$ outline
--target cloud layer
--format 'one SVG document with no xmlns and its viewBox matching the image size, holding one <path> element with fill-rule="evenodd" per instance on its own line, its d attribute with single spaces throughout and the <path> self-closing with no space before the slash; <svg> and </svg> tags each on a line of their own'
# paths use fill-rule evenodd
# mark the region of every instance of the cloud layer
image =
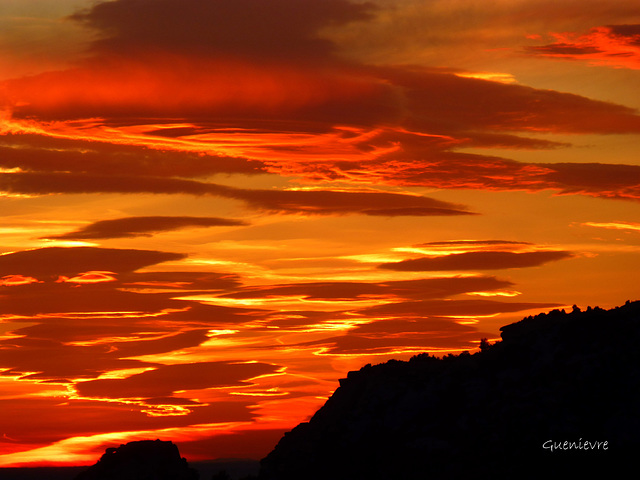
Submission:
<svg viewBox="0 0 640 480">
<path fill-rule="evenodd" d="M 62 21 L 21 3 L 20 26 L 37 17 L 39 24 L 72 25 L 85 54 L 56 60 L 56 69 L 35 60 L 68 40 L 65 36 L 25 60 L 19 74 L 0 80 L 0 209 L 3 217 L 0 262 L 0 425 L 0 466 L 21 458 L 72 461 L 110 440 L 120 441 L 163 433 L 200 455 L 265 456 L 277 436 L 314 412 L 349 369 L 427 351 L 437 354 L 475 349 L 480 338 L 496 338 L 498 327 L 529 313 L 584 302 L 619 304 L 632 289 L 637 271 L 637 216 L 632 204 L 640 198 L 640 166 L 635 162 L 640 119 L 632 77 L 637 69 L 640 9 L 628 1 L 497 0 L 493 2 L 386 0 L 112 0 L 89 3 Z M 21 53 L 36 47 L 37 38 L 15 37 L 15 28 L 0 29 L 0 45 L 18 45 Z M 19 21 L 0 15 L 0 26 Z"/>
</svg>

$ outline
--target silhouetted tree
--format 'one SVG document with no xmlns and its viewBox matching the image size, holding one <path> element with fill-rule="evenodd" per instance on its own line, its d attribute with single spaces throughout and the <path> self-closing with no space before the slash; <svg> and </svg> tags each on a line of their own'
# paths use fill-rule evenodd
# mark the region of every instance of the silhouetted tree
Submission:
<svg viewBox="0 0 640 480">
<path fill-rule="evenodd" d="M 491 345 L 487 339 L 488 338 L 482 338 L 480 341 L 479 347 L 481 351 L 486 351 Z"/>
</svg>

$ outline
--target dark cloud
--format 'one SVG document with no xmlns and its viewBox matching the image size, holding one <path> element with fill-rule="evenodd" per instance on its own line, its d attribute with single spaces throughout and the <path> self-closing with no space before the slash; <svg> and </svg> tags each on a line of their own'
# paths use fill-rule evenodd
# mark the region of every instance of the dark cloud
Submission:
<svg viewBox="0 0 640 480">
<path fill-rule="evenodd" d="M 164 262 L 184 259 L 187 255 L 174 253 L 147 250 L 127 249 L 115 249 L 91 247 L 75 247 L 71 248 L 59 247 L 46 248 L 8 253 L 0 256 L 0 276 L 11 275 L 22 275 L 36 278 L 47 277 L 70 276 L 89 271 L 107 271 L 117 273 L 132 272 L 139 269 Z"/>
<path fill-rule="evenodd" d="M 138 320 L 124 321 L 120 317 L 103 317 L 89 321 L 70 318 L 58 318 L 48 319 L 44 322 L 17 329 L 14 333 L 27 336 L 32 339 L 44 340 L 66 344 L 77 342 L 93 342 L 99 339 L 112 338 L 144 340 L 167 335 L 167 327 L 161 323 L 155 324 L 143 323 Z"/>
<path fill-rule="evenodd" d="M 404 298 L 442 298 L 458 294 L 479 291 L 489 291 L 512 286 L 511 282 L 490 277 L 453 277 L 449 278 L 435 278 L 375 283 L 353 282 L 328 282 L 270 286 L 254 289 L 246 288 L 236 293 L 224 295 L 221 298 L 250 298 L 295 295 L 301 295 L 307 298 L 327 300 L 345 300 L 363 298 L 373 295 L 391 295 Z"/>
<path fill-rule="evenodd" d="M 612 35 L 621 37 L 625 37 L 626 42 L 631 45 L 640 46 L 640 24 L 622 24 L 618 25 L 608 25 L 607 27 L 610 31 Z"/>
<path fill-rule="evenodd" d="M 139 216 L 99 221 L 73 232 L 55 236 L 50 236 L 45 238 L 70 239 L 97 239 L 148 236 L 159 232 L 176 230 L 189 227 L 237 226 L 243 226 L 248 224 L 243 221 L 213 217 L 165 216 Z"/>
<path fill-rule="evenodd" d="M 619 25 L 609 25 L 607 26 L 613 34 L 623 36 L 627 36 L 635 38 L 640 35 L 640 24 L 621 24 Z"/>
<path fill-rule="evenodd" d="M 433 257 L 410 259 L 398 262 L 381 264 L 378 268 L 400 271 L 438 271 L 461 270 L 486 270 L 533 267 L 552 261 L 562 260 L 574 256 L 570 252 L 562 251 L 544 251 L 519 253 L 506 251 L 483 251 L 479 252 L 469 252 Z"/>
<path fill-rule="evenodd" d="M 618 199 L 640 199 L 640 166 L 632 165 L 590 163 L 592 164 L 569 163 L 545 164 L 551 171 L 547 176 L 549 181 L 564 194 L 579 194 Z"/>
<path fill-rule="evenodd" d="M 56 341 L 26 337 L 18 339 L 5 340 L 1 342 L 0 355 L 0 364 L 5 371 L 0 375 L 27 375 L 31 378 L 41 380 L 69 381 L 80 378 L 94 378 L 107 371 L 146 367 L 151 364 L 131 359 L 123 359 L 114 354 L 109 354 L 109 345 L 68 346 Z"/>
<path fill-rule="evenodd" d="M 100 434 L 115 428 L 119 431 L 139 431 L 153 429 L 185 427 L 194 424 L 205 424 L 223 422 L 250 421 L 254 416 L 247 407 L 250 402 L 232 401 L 224 401 L 216 402 L 210 406 L 197 406 L 189 415 L 175 416 L 149 416 L 144 413 L 145 405 L 153 405 L 151 401 L 142 405 L 124 404 L 113 402 L 78 400 L 69 400 L 62 403 L 59 398 L 32 398 L 0 399 L 0 409 L 3 413 L 3 432 L 8 438 L 18 439 L 27 444 L 50 443 L 72 437 Z M 181 399 L 173 398 L 166 401 L 165 405 L 178 404 Z M 186 406 L 194 404 L 184 399 Z"/>
<path fill-rule="evenodd" d="M 182 309 L 188 307 L 189 303 L 182 301 L 169 299 L 167 295 L 154 294 L 144 295 L 138 293 L 116 290 L 114 282 L 95 284 L 47 283 L 41 284 L 32 284 L 19 287 L 12 287 L 11 291 L 7 291 L 0 306 L 0 313 L 24 316 L 32 316 L 50 314 L 64 314 L 70 312 L 77 314 L 91 314 L 96 311 L 103 315 L 117 316 L 122 312 L 135 312 L 139 315 L 148 314 L 159 314 L 166 309 Z"/>
<path fill-rule="evenodd" d="M 536 54 L 551 55 L 566 55 L 570 56 L 577 55 L 577 56 L 591 54 L 602 53 L 602 51 L 595 47 L 586 45 L 582 46 L 573 45 L 562 43 L 556 43 L 547 45 L 526 47 L 527 52 Z"/>
<path fill-rule="evenodd" d="M 128 176 L 181 177 L 191 178 L 212 175 L 218 173 L 237 173 L 249 175 L 265 172 L 262 162 L 236 157 L 188 152 L 174 150 L 145 148 L 139 146 L 115 144 L 77 139 L 68 139 L 26 134 L 17 135 L 5 134 L 0 149 L 0 166 L 7 169 L 19 168 L 29 172 L 73 172 L 79 174 L 110 175 L 120 175 L 126 171 Z"/>
<path fill-rule="evenodd" d="M 398 216 L 405 215 L 428 216 L 457 215 L 472 215 L 464 206 L 420 196 L 374 191 L 340 191 L 318 190 L 285 191 L 279 190 L 239 190 L 234 194 L 255 207 L 270 211 L 288 213 L 325 214 L 341 214 L 358 213 L 377 216 Z"/>
<path fill-rule="evenodd" d="M 134 55 L 141 50 L 159 49 L 171 52 L 199 53 L 209 56 L 238 56 L 260 61 L 266 58 L 306 61 L 328 56 L 334 49 L 332 42 L 317 35 L 321 28 L 369 18 L 373 9 L 371 3 L 355 3 L 345 0 L 325 0 L 318 2 L 302 2 L 295 0 L 271 0 L 267 2 L 255 0 L 117 0 L 97 4 L 86 11 L 70 17 L 102 33 L 101 38 L 94 43 L 93 50 L 102 53 Z"/>
<path fill-rule="evenodd" d="M 52 281 L 5 288 L 0 306 L 0 314 L 13 315 L 24 317 L 36 316 L 75 317 L 77 322 L 82 323 L 83 319 L 98 317 L 118 319 L 122 322 L 138 323 L 144 325 L 152 321 L 158 324 L 166 323 L 175 326 L 172 322 L 185 322 L 192 327 L 197 326 L 213 326 L 231 323 L 244 323 L 265 312 L 257 309 L 227 307 L 201 304 L 194 301 L 174 299 L 177 295 L 176 287 L 162 287 L 163 272 L 158 272 L 152 285 L 130 285 L 114 282 L 91 284 L 81 284 Z M 187 285 L 184 294 L 193 293 L 218 293 L 229 285 L 223 283 L 215 285 L 213 289 L 206 288 L 190 290 Z M 149 293 L 159 289 L 159 293 Z"/>
<path fill-rule="evenodd" d="M 158 288 L 156 289 L 197 290 L 205 290 L 210 291 L 229 290 L 239 287 L 240 283 L 240 279 L 238 275 L 227 273 L 205 272 L 172 272 L 135 272 L 118 275 L 117 281 L 123 286 L 149 289 Z"/>
<path fill-rule="evenodd" d="M 550 90 L 543 90 L 516 84 L 506 84 L 463 77 L 426 69 L 395 68 L 384 70 L 380 73 L 397 87 L 401 87 L 409 110 L 405 125 L 412 130 L 446 134 L 465 132 L 471 134 L 476 130 L 483 132 L 543 131 L 561 133 L 640 133 L 640 118 L 632 108 L 607 102 L 589 99 L 582 96 Z"/>
<path fill-rule="evenodd" d="M 113 370 L 153 366 L 153 364 L 128 358 L 143 355 L 159 354 L 197 346 L 207 340 L 207 330 L 195 330 L 174 334 L 167 332 L 157 338 L 145 339 L 140 324 L 137 332 L 128 340 L 122 340 L 122 335 L 128 330 L 126 326 L 121 330 L 117 327 L 112 329 L 116 335 L 110 342 L 107 338 L 94 337 L 90 341 L 77 344 L 66 344 L 60 340 L 64 335 L 64 330 L 55 330 L 46 335 L 47 331 L 37 327 L 16 331 L 27 336 L 0 342 L 0 366 L 8 370 L 1 375 L 25 375 L 29 378 L 40 380 L 69 380 L 81 378 L 94 378 L 103 373 Z"/>
<path fill-rule="evenodd" d="M 359 214 L 381 216 L 399 216 L 406 215 L 421 216 L 472 215 L 464 206 L 421 196 L 375 191 L 283 190 L 245 189 L 195 181 L 172 178 L 82 175 L 70 173 L 21 173 L 0 173 L 0 190 L 12 193 L 40 195 L 52 194 L 109 193 L 140 193 L 210 195 L 240 200 L 253 208 L 278 213 L 302 213 L 315 215 L 348 214 Z"/>
<path fill-rule="evenodd" d="M 145 398 L 165 396 L 171 396 L 173 392 L 180 390 L 198 389 L 245 385 L 250 378 L 275 372 L 279 368 L 274 365 L 256 362 L 252 363 L 235 363 L 223 361 L 217 362 L 208 362 L 159 366 L 157 369 L 138 374 L 124 379 L 101 379 L 84 382 L 77 384 L 78 391 L 82 396 L 114 398 Z"/>
</svg>

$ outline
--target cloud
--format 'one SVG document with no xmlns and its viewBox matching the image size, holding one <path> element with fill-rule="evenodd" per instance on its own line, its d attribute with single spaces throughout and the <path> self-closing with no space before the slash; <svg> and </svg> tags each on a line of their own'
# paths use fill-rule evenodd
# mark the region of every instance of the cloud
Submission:
<svg viewBox="0 0 640 480">
<path fill-rule="evenodd" d="M 235 196 L 246 201 L 251 205 L 266 210 L 287 213 L 328 214 L 339 214 L 358 213 L 375 216 L 400 216 L 404 215 L 425 216 L 473 215 L 463 206 L 422 196 L 375 191 L 292 190 L 287 191 L 279 190 L 236 190 Z"/>
<path fill-rule="evenodd" d="M 216 184 L 173 178 L 139 177 L 116 175 L 107 176 L 85 175 L 70 173 L 18 173 L 0 173 L 0 190 L 13 194 L 41 195 L 52 194 L 111 193 L 140 193 L 210 195 L 240 200 L 253 208 L 278 213 L 302 213 L 314 215 L 349 214 L 360 214 L 378 216 L 427 216 L 472 215 L 463 206 L 422 196 L 378 191 L 286 190 L 248 189 L 237 188 Z"/>
<path fill-rule="evenodd" d="M 159 288 L 157 289 L 164 289 L 209 290 L 209 291 L 222 290 L 229 290 L 236 288 L 240 285 L 240 277 L 230 273 L 202 272 L 135 272 L 122 274 L 117 277 L 121 285 L 128 287 L 138 287 L 148 289 Z"/>
<path fill-rule="evenodd" d="M 622 24 L 596 27 L 584 34 L 570 33 L 552 33 L 556 41 L 547 45 L 529 46 L 524 48 L 525 52 L 532 55 L 565 60 L 585 61 L 592 65 L 617 68 L 640 69 L 640 24 Z"/>
<path fill-rule="evenodd" d="M 111 402 L 70 399 L 62 403 L 59 398 L 42 398 L 0 399 L 0 408 L 3 413 L 3 429 L 8 437 L 19 439 L 22 444 L 44 444 L 72 437 L 92 435 L 114 430 L 125 432 L 188 426 L 194 424 L 206 424 L 222 422 L 250 421 L 254 416 L 247 407 L 249 402 L 231 401 L 221 401 L 213 403 L 209 406 L 201 405 L 193 409 L 189 415 L 177 416 L 149 416 L 140 411 L 146 407 L 140 405 Z M 174 398 L 170 401 L 178 403 L 180 399 Z"/>
<path fill-rule="evenodd" d="M 254 377 L 275 372 L 279 368 L 274 365 L 256 362 L 250 363 L 236 363 L 223 361 L 158 366 L 156 369 L 121 379 L 104 379 L 92 380 L 75 384 L 80 395 L 91 397 L 116 398 L 146 398 L 166 396 L 171 396 L 175 391 L 234 386 L 241 386 Z"/>
<path fill-rule="evenodd" d="M 266 172 L 262 163 L 256 160 L 250 160 L 236 156 L 214 155 L 209 147 L 208 152 L 181 151 L 164 144 L 163 149 L 153 148 L 152 142 L 148 147 L 118 143 L 111 143 L 106 140 L 76 138 L 78 132 L 71 125 L 66 131 L 70 138 L 64 138 L 26 133 L 15 134 L 7 133 L 3 136 L 3 143 L 0 147 L 0 167 L 7 169 L 18 169 L 29 172 L 69 172 L 98 175 L 120 175 L 124 172 L 131 176 L 180 177 L 192 178 L 212 175 L 218 173 L 234 173 L 252 175 Z"/>
<path fill-rule="evenodd" d="M 325 33 L 328 28 L 368 24 L 384 17 L 388 7 L 337 0 L 301 3 L 292 0 L 223 2 L 117 0 L 98 4 L 72 17 L 100 34 L 89 52 L 89 60 L 68 69 L 4 82 L 4 102 L 17 118 L 61 120 L 42 129 L 69 127 L 63 134 L 78 136 L 78 119 L 93 118 L 91 125 L 82 124 L 84 148 L 50 149 L 36 136 L 7 136 L 14 146 L 3 148 L 2 167 L 16 171 L 3 174 L 0 185 L 9 194 L 84 193 L 153 193 L 219 195 L 240 199 L 266 211 L 324 211 L 310 204 L 287 208 L 299 200 L 273 199 L 278 194 L 229 188 L 191 179 L 223 172 L 248 174 L 271 173 L 297 177 L 303 181 L 423 187 L 537 191 L 551 189 L 562 193 L 626 199 L 640 198 L 635 178 L 640 167 L 632 165 L 524 163 L 494 156 L 464 154 L 457 149 L 471 147 L 543 149 L 568 147 L 566 143 L 537 138 L 539 133 L 600 134 L 640 132 L 640 117 L 633 108 L 562 92 L 472 78 L 461 69 L 373 65 L 338 57 L 337 46 Z M 401 207 L 358 209 L 359 213 L 382 216 L 460 214 L 431 206 L 407 205 Z M 638 27 L 634 25 L 608 25 L 603 32 L 633 46 Z M 502 5 L 484 13 L 493 19 L 530 14 L 530 5 L 514 7 Z M 189 18 L 208 19 L 207 28 L 194 27 Z M 112 143 L 138 143 L 140 147 L 122 145 L 107 147 L 109 137 Z M 29 141 L 33 148 L 14 148 Z M 437 17 L 437 8 L 424 8 Z M 566 10 L 576 13 L 576 3 Z"/>
<path fill-rule="evenodd" d="M 284 296 L 303 296 L 310 299 L 327 300 L 351 300 L 368 297 L 373 295 L 406 298 L 442 298 L 462 293 L 481 291 L 495 290 L 511 286 L 511 282 L 490 277 L 451 277 L 447 278 L 435 278 L 382 282 L 378 283 L 352 282 L 330 282 L 302 283 L 290 285 L 279 285 L 254 288 L 245 288 L 238 292 L 222 295 L 221 298 L 234 298 L 239 299 L 248 298 Z"/>
<path fill-rule="evenodd" d="M 640 132 L 640 118 L 633 109 L 607 102 L 593 100 L 577 95 L 550 90 L 543 90 L 516 84 L 508 84 L 461 77 L 450 73 L 424 68 L 382 68 L 381 73 L 393 84 L 402 88 L 405 100 L 410 109 L 405 124 L 408 129 L 436 133 L 449 134 L 457 132 L 488 131 L 496 130 L 500 132 L 535 131 L 578 133 L 623 133 Z"/>
<path fill-rule="evenodd" d="M 545 166 L 551 170 L 547 177 L 551 184 L 555 184 L 562 194 L 580 194 L 617 199 L 631 199 L 636 200 L 640 199 L 640 166 L 616 164 L 602 164 L 559 163 Z"/>
<path fill-rule="evenodd" d="M 574 255 L 569 252 L 560 251 L 514 252 L 504 251 L 481 251 L 477 252 L 468 252 L 441 256 L 410 259 L 397 262 L 380 264 L 379 268 L 398 271 L 439 271 L 462 270 L 486 270 L 533 267 L 542 265 L 549 262 L 570 258 Z"/>
<path fill-rule="evenodd" d="M 378 157 L 370 161 L 325 163 L 318 165 L 287 166 L 289 172 L 293 171 L 302 177 L 317 181 L 347 181 L 364 183 L 448 189 L 471 189 L 495 191 L 532 191 L 554 190 L 563 194 L 577 194 L 603 198 L 634 200 L 640 199 L 640 189 L 637 182 L 640 177 L 640 167 L 635 165 L 594 163 L 533 163 L 519 162 L 503 158 L 427 148 L 420 150 L 410 148 L 404 151 L 404 141 L 399 138 L 396 151 Z M 280 169 L 276 164 L 268 168 L 275 173 Z"/>
<path fill-rule="evenodd" d="M 304 3 L 294 0 L 272 0 L 265 2 L 258 0 L 216 0 L 203 2 L 199 0 L 118 0 L 97 4 L 85 11 L 70 17 L 103 34 L 92 46 L 93 52 L 135 55 L 139 50 L 160 49 L 172 52 L 195 52 L 209 56 L 240 56 L 263 62 L 267 58 L 279 60 L 290 59 L 306 62 L 329 56 L 335 47 L 332 43 L 318 34 L 322 27 L 340 25 L 370 17 L 374 7 L 372 3 L 355 3 L 345 0 L 327 0 Z"/>
<path fill-rule="evenodd" d="M 29 375 L 32 379 L 45 380 L 54 380 L 60 382 L 69 382 L 73 379 L 84 378 L 93 378 L 111 370 L 120 370 L 145 367 L 150 365 L 137 360 L 120 358 L 116 355 L 106 353 L 110 349 L 103 345 L 77 347 L 65 346 L 58 342 L 26 337 L 1 342 L 4 348 L 0 349 L 0 363 L 6 371 L 2 372 L 1 376 Z"/>
<path fill-rule="evenodd" d="M 640 232 L 640 223 L 626 222 L 586 222 L 581 225 L 600 228 L 628 231 L 636 232 L 636 231 Z"/>
<path fill-rule="evenodd" d="M 184 259 L 187 255 L 149 250 L 125 249 L 114 249 L 91 247 L 77 247 L 71 248 L 55 247 L 21 251 L 0 255 L 0 276 L 11 275 L 21 275 L 39 278 L 65 276 L 70 276 L 89 271 L 108 271 L 118 273 L 132 272 L 144 267 L 168 261 L 175 261 Z"/>
<path fill-rule="evenodd" d="M 162 216 L 140 216 L 98 221 L 76 231 L 56 236 L 45 237 L 60 239 L 96 239 L 149 236 L 155 233 L 191 227 L 237 226 L 244 226 L 248 224 L 243 221 L 213 217 L 194 217 L 184 216 L 180 217 Z"/>
</svg>

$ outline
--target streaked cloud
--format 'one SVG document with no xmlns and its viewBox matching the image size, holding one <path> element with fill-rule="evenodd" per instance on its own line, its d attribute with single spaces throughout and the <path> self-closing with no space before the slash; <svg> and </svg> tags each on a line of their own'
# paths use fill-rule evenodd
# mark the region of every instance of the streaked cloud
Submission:
<svg viewBox="0 0 640 480">
<path fill-rule="evenodd" d="M 186 255 L 145 250 L 127 249 L 113 249 L 90 247 L 65 248 L 61 247 L 47 248 L 7 253 L 0 256 L 0 274 L 7 275 L 27 275 L 35 278 L 44 277 L 55 278 L 62 275 L 70 276 L 87 271 L 112 271 L 124 273 L 134 271 L 143 267 L 167 261 L 184 259 Z"/>
<path fill-rule="evenodd" d="M 0 46 L 10 46 L 0 66 L 0 194 L 4 241 L 0 256 L 0 423 L 6 436 L 0 444 L 0 465 L 32 461 L 93 462 L 109 443 L 162 435 L 184 444 L 186 455 L 264 456 L 283 433 L 314 412 L 350 369 L 426 351 L 437 355 L 476 349 L 479 339 L 497 337 L 498 328 L 525 315 L 573 304 L 615 306 L 635 293 L 638 218 L 633 206 L 640 197 L 640 166 L 635 162 L 640 122 L 633 76 L 637 70 L 638 5 L 624 0 L 497 0 L 490 2 L 435 0 L 322 0 L 116 0 L 72 3 L 26 0 L 9 8 L 21 18 L 0 17 Z"/>
<path fill-rule="evenodd" d="M 193 227 L 236 226 L 244 226 L 248 223 L 238 220 L 227 219 L 212 217 L 196 217 L 142 216 L 140 217 L 129 217 L 95 222 L 74 232 L 48 237 L 58 239 L 95 239 L 149 236 L 159 232 L 176 230 L 184 228 Z"/>
<path fill-rule="evenodd" d="M 570 258 L 574 255 L 569 252 L 563 251 L 545 251 L 531 252 L 486 251 L 482 252 L 470 252 L 434 257 L 427 257 L 404 260 L 399 262 L 382 264 L 379 268 L 401 271 L 412 271 L 485 270 L 520 268 L 539 266 L 549 262 Z"/>
<path fill-rule="evenodd" d="M 543 45 L 526 47 L 525 51 L 530 54 L 551 58 L 587 62 L 592 65 L 617 68 L 640 69 L 640 24 L 620 24 L 595 27 L 585 34 L 573 33 L 553 33 L 554 43 Z"/>
<path fill-rule="evenodd" d="M 235 386 L 241 385 L 248 379 L 269 373 L 273 373 L 277 370 L 277 366 L 254 362 L 250 363 L 235 363 L 223 362 L 190 363 L 186 364 L 166 365 L 122 379 L 101 379 L 84 382 L 77 384 L 78 391 L 82 396 L 97 397 L 122 398 L 130 397 L 137 398 L 151 398 L 169 396 L 176 391 L 180 390 Z"/>
<path fill-rule="evenodd" d="M 616 222 L 588 222 L 581 224 L 583 225 L 592 227 L 610 229 L 619 230 L 640 231 L 640 223 Z"/>
</svg>

